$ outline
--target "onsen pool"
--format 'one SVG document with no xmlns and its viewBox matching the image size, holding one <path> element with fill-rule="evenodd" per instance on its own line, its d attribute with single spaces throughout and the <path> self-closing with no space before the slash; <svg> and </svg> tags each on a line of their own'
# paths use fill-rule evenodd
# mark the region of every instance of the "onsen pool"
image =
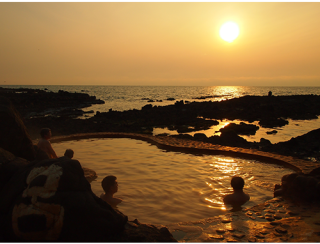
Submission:
<svg viewBox="0 0 320 244">
<path fill-rule="evenodd" d="M 108 175 L 116 175 L 120 190 L 114 195 L 124 200 L 117 208 L 132 220 L 136 218 L 143 223 L 166 224 L 184 221 L 193 221 L 222 214 L 229 210 L 224 207 L 222 196 L 232 192 L 230 184 L 231 177 L 235 175 L 243 176 L 245 183 L 245 192 L 249 193 L 251 198 L 243 207 L 250 207 L 266 201 L 273 197 L 273 188 L 275 183 L 279 183 L 282 176 L 294 171 L 274 164 L 269 164 L 251 160 L 218 155 L 198 155 L 166 151 L 144 141 L 125 138 L 100 138 L 66 141 L 52 144 L 58 156 L 62 156 L 67 148 L 75 150 L 74 159 L 78 159 L 82 166 L 95 170 L 99 178 L 91 183 L 93 192 L 98 196 L 102 194 L 101 180 Z"/>
</svg>

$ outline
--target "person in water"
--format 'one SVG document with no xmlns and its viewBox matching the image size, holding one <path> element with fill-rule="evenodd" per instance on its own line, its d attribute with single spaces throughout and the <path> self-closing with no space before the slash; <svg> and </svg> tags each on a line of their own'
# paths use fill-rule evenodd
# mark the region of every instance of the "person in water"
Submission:
<svg viewBox="0 0 320 244">
<path fill-rule="evenodd" d="M 48 128 L 42 128 L 40 132 L 41 138 L 38 143 L 37 146 L 46 153 L 49 157 L 50 158 L 58 158 L 54 150 L 53 149 L 51 144 L 49 140 L 51 138 L 52 134 L 50 129 Z"/>
<path fill-rule="evenodd" d="M 74 151 L 71 149 L 66 149 L 65 153 L 64 154 L 65 157 L 72 159 L 74 155 Z"/>
<path fill-rule="evenodd" d="M 223 200 L 225 205 L 230 205 L 233 207 L 232 211 L 236 211 L 241 210 L 241 205 L 245 204 L 250 198 L 250 196 L 243 191 L 244 183 L 245 185 L 243 178 L 242 178 L 238 176 L 234 176 L 231 180 L 231 185 L 233 189 L 234 192 L 231 194 L 224 196 Z"/>
<path fill-rule="evenodd" d="M 115 176 L 111 175 L 110 176 L 106 176 L 102 181 L 101 184 L 104 191 L 105 192 L 101 194 L 100 198 L 106 202 L 114 208 L 116 208 L 117 205 L 122 202 L 122 199 L 118 198 L 116 198 L 113 196 L 118 190 L 118 184 L 117 179 Z"/>
</svg>

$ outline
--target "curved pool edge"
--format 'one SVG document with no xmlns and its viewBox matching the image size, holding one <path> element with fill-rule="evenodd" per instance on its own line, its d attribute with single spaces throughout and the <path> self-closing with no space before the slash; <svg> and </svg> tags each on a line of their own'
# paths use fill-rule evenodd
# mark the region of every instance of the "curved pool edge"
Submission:
<svg viewBox="0 0 320 244">
<path fill-rule="evenodd" d="M 261 162 L 276 164 L 284 166 L 297 172 L 308 173 L 315 168 L 320 167 L 320 163 L 313 162 L 288 156 L 273 153 L 265 152 L 254 149 L 248 149 L 236 147 L 224 146 L 204 142 L 185 139 L 163 136 L 155 136 L 147 134 L 130 133 L 112 132 L 99 132 L 95 133 L 84 133 L 61 136 L 52 137 L 50 141 L 53 143 L 63 141 L 96 138 L 127 138 L 145 141 L 157 146 L 158 148 L 171 151 L 175 151 L 194 154 L 201 154 L 222 155 L 235 157 L 260 161 Z"/>
</svg>

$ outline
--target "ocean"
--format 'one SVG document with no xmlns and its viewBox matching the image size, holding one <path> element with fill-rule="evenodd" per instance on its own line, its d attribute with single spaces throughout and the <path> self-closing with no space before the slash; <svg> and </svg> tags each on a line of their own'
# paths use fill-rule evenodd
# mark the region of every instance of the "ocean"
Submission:
<svg viewBox="0 0 320 244">
<path fill-rule="evenodd" d="M 99 104 L 83 109 L 85 111 L 93 111 L 92 116 L 98 111 L 102 112 L 106 112 L 110 109 L 117 111 L 123 111 L 133 109 L 140 109 L 147 104 L 151 104 L 155 106 L 163 106 L 173 104 L 177 101 L 183 100 L 191 102 L 196 101 L 219 101 L 249 95 L 255 95 L 260 96 L 267 95 L 270 90 L 274 96 L 289 95 L 310 95 L 308 94 L 320 95 L 320 87 L 279 87 L 257 86 L 84 86 L 78 85 L 76 86 L 70 85 L 3 85 L 1 87 L 16 88 L 48 89 L 48 91 L 57 92 L 60 90 L 71 92 L 83 92 L 102 100 L 105 101 L 105 104 Z M 311 120 L 288 120 L 289 124 L 280 128 L 274 128 L 279 132 L 276 134 L 265 134 L 271 129 L 260 128 L 254 136 L 242 136 L 249 141 L 258 141 L 262 138 L 268 139 L 273 143 L 290 140 L 293 137 L 302 135 L 312 130 L 320 128 L 320 118 Z M 231 122 L 239 124 L 242 121 L 232 121 L 224 120 L 217 126 L 213 126 L 209 130 L 190 133 L 192 135 L 195 133 L 203 133 L 208 136 L 215 135 L 219 135 L 219 129 Z M 164 133 L 171 134 L 177 134 L 177 132 L 159 128 L 154 128 L 153 135 Z M 257 121 L 251 124 L 257 124 Z"/>
</svg>

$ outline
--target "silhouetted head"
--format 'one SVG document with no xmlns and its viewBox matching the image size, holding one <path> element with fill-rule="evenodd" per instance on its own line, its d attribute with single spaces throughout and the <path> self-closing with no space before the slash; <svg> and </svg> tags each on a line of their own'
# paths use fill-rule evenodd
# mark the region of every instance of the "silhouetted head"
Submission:
<svg viewBox="0 0 320 244">
<path fill-rule="evenodd" d="M 105 192 L 109 192 L 111 191 L 113 193 L 117 192 L 118 188 L 117 178 L 115 176 L 111 175 L 110 176 L 106 176 L 102 181 L 101 183 L 102 187 Z"/>
<path fill-rule="evenodd" d="M 238 176 L 234 176 L 231 180 L 231 186 L 232 186 L 234 190 L 242 190 L 244 186 L 245 183 L 244 182 L 243 178 L 242 178 Z"/>
<path fill-rule="evenodd" d="M 67 149 L 64 154 L 64 156 L 65 156 L 71 159 L 73 158 L 74 152 L 72 149 Z"/>
<path fill-rule="evenodd" d="M 45 137 L 49 137 L 50 139 L 51 135 L 51 129 L 47 128 L 42 128 L 40 132 L 41 137 L 44 138 L 49 139 L 47 138 Z"/>
</svg>

